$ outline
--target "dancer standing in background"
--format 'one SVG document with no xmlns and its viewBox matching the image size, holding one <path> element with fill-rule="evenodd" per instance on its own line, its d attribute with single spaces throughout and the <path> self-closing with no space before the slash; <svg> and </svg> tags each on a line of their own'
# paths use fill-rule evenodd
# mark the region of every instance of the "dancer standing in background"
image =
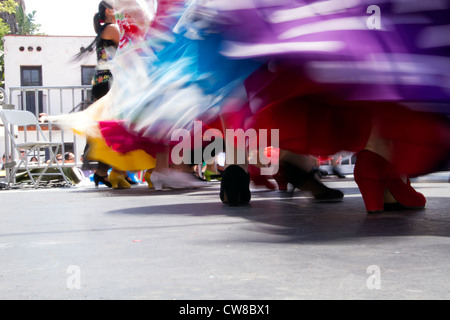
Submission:
<svg viewBox="0 0 450 320">
<path fill-rule="evenodd" d="M 100 1 L 98 8 L 98 12 L 94 15 L 93 20 L 94 29 L 97 35 L 94 41 L 86 48 L 76 55 L 76 59 L 80 59 L 94 50 L 96 51 L 97 59 L 97 67 L 92 82 L 92 95 L 93 101 L 97 101 L 108 93 L 112 84 L 113 78 L 110 68 L 110 63 L 114 56 L 119 44 L 119 31 L 116 25 L 116 21 L 113 7 L 105 1 Z M 100 182 L 111 188 L 112 186 L 108 176 L 108 172 L 110 168 L 108 164 L 98 161 L 94 174 L 94 182 L 97 187 Z M 84 161 L 83 166 L 86 166 L 89 160 L 96 160 L 91 158 L 90 149 L 91 144 L 88 136 L 88 142 L 85 148 L 84 155 Z"/>
</svg>

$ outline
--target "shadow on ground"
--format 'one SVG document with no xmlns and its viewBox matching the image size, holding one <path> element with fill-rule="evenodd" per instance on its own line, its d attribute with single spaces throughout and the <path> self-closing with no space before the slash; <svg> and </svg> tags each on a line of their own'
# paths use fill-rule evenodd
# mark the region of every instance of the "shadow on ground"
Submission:
<svg viewBox="0 0 450 320">
<path fill-rule="evenodd" d="M 168 196 L 182 196 L 194 199 L 198 197 L 199 201 L 192 203 L 174 203 L 139 206 L 127 209 L 113 210 L 106 213 L 113 215 L 177 215 L 201 217 L 221 216 L 226 217 L 241 218 L 248 223 L 242 228 L 274 235 L 281 236 L 283 242 L 296 243 L 318 242 L 354 239 L 365 237 L 428 236 L 450 237 L 450 217 L 442 211 L 442 203 L 446 203 L 449 199 L 436 197 L 429 200 L 428 208 L 423 210 L 408 210 L 378 214 L 366 214 L 363 203 L 357 188 L 346 188 L 342 189 L 347 197 L 340 203 L 314 203 L 307 194 L 300 192 L 295 193 L 293 198 L 281 196 L 278 191 L 260 191 L 252 192 L 252 200 L 250 205 L 241 207 L 229 207 L 221 203 L 218 196 L 218 189 L 204 190 L 200 192 L 181 190 L 158 193 L 145 190 L 137 193 L 132 190 L 128 190 L 116 196 L 139 196 L 145 193 L 149 198 Z"/>
</svg>

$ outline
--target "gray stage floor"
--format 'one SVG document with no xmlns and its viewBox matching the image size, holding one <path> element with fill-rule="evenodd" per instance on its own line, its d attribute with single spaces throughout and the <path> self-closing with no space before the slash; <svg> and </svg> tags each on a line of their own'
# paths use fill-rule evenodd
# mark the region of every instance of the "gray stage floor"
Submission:
<svg viewBox="0 0 450 320">
<path fill-rule="evenodd" d="M 215 182 L 202 189 L 155 192 L 142 185 L 125 190 L 96 189 L 89 181 L 72 188 L 29 190 L 0 190 L 1 207 L 0 225 L 0 299 L 211 299 L 215 300 L 242 299 L 450 299 L 450 186 L 447 172 L 415 179 L 414 186 L 428 197 L 426 210 L 382 213 L 378 215 L 367 215 L 359 192 L 353 180 L 325 179 L 328 185 L 342 190 L 346 194 L 343 202 L 331 204 L 312 203 L 308 193 L 296 192 L 293 198 L 282 197 L 279 192 L 253 189 L 251 206 L 234 208 L 223 206 L 219 199 L 219 183 Z"/>
</svg>

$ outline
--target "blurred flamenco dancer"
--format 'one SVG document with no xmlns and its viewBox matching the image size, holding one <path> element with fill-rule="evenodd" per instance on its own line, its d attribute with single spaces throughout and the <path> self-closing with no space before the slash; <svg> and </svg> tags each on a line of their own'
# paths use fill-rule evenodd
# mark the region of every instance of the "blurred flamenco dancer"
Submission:
<svg viewBox="0 0 450 320">
<path fill-rule="evenodd" d="M 99 2 L 99 11 L 94 16 L 94 26 L 98 36 L 91 45 L 75 57 L 81 60 L 95 48 L 97 52 L 99 62 L 96 75 L 93 80 L 93 91 L 94 103 L 85 110 L 80 112 L 65 115 L 53 116 L 48 117 L 50 121 L 58 122 L 63 128 L 71 130 L 78 134 L 86 136 L 89 142 L 88 155 L 90 159 L 98 161 L 103 171 L 97 171 L 94 177 L 94 181 L 97 186 L 100 182 L 115 189 L 130 188 L 135 182 L 127 176 L 126 171 L 139 171 L 153 168 L 155 164 L 155 159 L 142 150 L 135 150 L 125 153 L 118 152 L 108 145 L 102 135 L 101 122 L 114 120 L 118 117 L 114 112 L 113 107 L 114 95 L 126 89 L 128 84 L 123 77 L 123 73 L 118 72 L 120 66 L 124 64 L 129 52 L 140 51 L 138 39 L 142 41 L 142 37 L 149 22 L 146 15 L 142 14 L 141 10 L 136 11 L 136 7 L 131 6 L 126 11 L 123 6 L 130 1 L 123 1 L 123 5 L 115 6 L 120 1 L 114 0 L 107 0 Z M 113 168 L 108 178 L 107 172 L 111 166 Z"/>
<path fill-rule="evenodd" d="M 376 7 L 381 14 L 379 27 L 374 28 L 370 25 L 377 16 L 367 15 L 370 4 L 364 1 L 354 2 L 328 1 L 326 6 L 320 1 L 266 1 L 262 4 L 213 1 L 217 21 L 224 21 L 222 33 L 224 37 L 222 53 L 227 57 L 235 59 L 256 59 L 265 63 L 244 81 L 252 114 L 243 122 L 247 128 L 280 129 L 280 148 L 291 155 L 280 159 L 280 168 L 286 180 L 299 185 L 309 178 L 297 155 L 327 156 L 343 150 L 357 152 L 357 161 L 354 173 L 368 212 L 381 212 L 386 209 L 425 208 L 426 198 L 412 187 L 409 178 L 432 172 L 449 157 L 450 143 L 450 91 L 448 87 L 450 76 L 449 42 L 447 37 L 449 8 L 436 3 L 386 1 Z M 243 198 L 248 199 L 247 180 L 242 173 L 239 177 Z M 238 189 L 232 182 L 229 189 Z M 225 127 L 234 125 L 229 122 Z"/>
<path fill-rule="evenodd" d="M 100 1 L 98 7 L 98 12 L 94 15 L 93 20 L 94 29 L 97 35 L 93 42 L 86 48 L 80 51 L 75 57 L 76 60 L 81 60 L 95 50 L 97 55 L 97 67 L 92 82 L 92 97 L 94 102 L 106 95 L 110 88 L 113 78 L 109 64 L 113 57 L 117 49 L 119 42 L 119 31 L 116 25 L 116 21 L 113 8 L 107 1 Z M 98 186 L 100 182 L 111 188 L 112 186 L 108 178 L 108 173 L 110 166 L 99 161 L 96 166 L 93 178 L 96 186 Z M 89 167 L 89 160 L 97 160 L 91 158 L 89 150 L 92 143 L 89 138 L 85 148 L 83 166 Z"/>
<path fill-rule="evenodd" d="M 206 126 L 215 127 L 223 132 L 227 129 L 279 129 L 280 164 L 279 181 L 285 180 L 300 188 L 308 189 L 320 199 L 342 199 L 342 192 L 319 186 L 303 164 L 308 155 L 325 156 L 343 151 L 358 152 L 355 177 L 365 201 L 367 212 L 377 212 L 385 210 L 385 191 L 389 190 L 397 208 L 407 207 L 422 208 L 425 204 L 424 198 L 412 188 L 407 178 L 433 171 L 449 154 L 449 91 L 447 86 L 449 77 L 448 43 L 442 31 L 447 23 L 449 8 L 433 7 L 434 2 L 427 3 L 428 10 L 423 12 L 424 4 L 414 0 L 408 2 L 384 1 L 379 7 L 382 17 L 380 28 L 369 28 L 367 10 L 370 5 L 364 1 L 257 1 L 210 0 L 191 2 L 172 11 L 174 2 L 158 1 L 155 18 L 143 41 L 138 41 L 139 50 L 124 54 L 117 64 L 116 79 L 124 79 L 123 85 L 108 93 L 111 102 L 110 119 L 125 132 L 115 139 L 102 128 L 102 135 L 106 143 L 116 151 L 128 152 L 141 148 L 151 155 L 157 153 L 167 156 L 171 146 L 171 133 L 178 129 L 191 130 L 193 121 L 200 119 Z M 247 204 L 250 200 L 248 165 L 230 161 L 221 180 L 221 200 L 230 205 Z"/>
<path fill-rule="evenodd" d="M 214 129 L 221 130 L 220 116 L 220 108 L 224 101 L 234 98 L 238 87 L 242 86 L 243 80 L 261 64 L 248 59 L 244 61 L 234 61 L 224 57 L 219 52 L 218 47 L 221 43 L 220 36 L 215 32 L 210 32 L 211 23 L 203 16 L 197 16 L 192 9 L 197 7 L 195 2 L 186 3 L 182 1 L 158 1 L 155 10 L 155 15 L 143 38 L 139 39 L 131 39 L 139 50 L 125 52 L 116 59 L 117 67 L 115 75 L 116 83 L 121 83 L 118 90 L 111 89 L 112 105 L 110 114 L 121 115 L 111 121 L 100 121 L 101 134 L 107 144 L 116 151 L 124 154 L 141 149 L 156 159 L 156 164 L 151 173 L 150 179 L 154 188 L 160 190 L 164 187 L 175 188 L 197 187 L 201 185 L 189 172 L 193 168 L 188 164 L 181 165 L 173 163 L 170 152 L 179 141 L 172 141 L 173 134 L 180 130 L 185 130 L 193 136 L 195 128 L 192 126 L 195 120 L 203 123 L 201 130 Z M 127 3 L 125 10 L 136 7 L 137 2 L 132 6 L 128 4 L 134 1 L 116 1 L 115 5 Z M 199 146 L 193 145 L 191 150 L 194 155 L 196 148 L 205 148 L 204 144 Z M 147 1 L 148 5 L 157 2 Z"/>
<path fill-rule="evenodd" d="M 408 178 L 433 171 L 449 155 L 449 91 L 446 86 L 449 76 L 448 44 L 442 30 L 446 26 L 449 9 L 429 3 L 427 11 L 417 0 L 406 3 L 385 1 L 379 8 L 383 19 L 380 28 L 369 28 L 368 4 L 363 1 L 356 3 L 329 1 L 325 7 L 321 1 L 266 1 L 262 3 L 235 1 L 198 1 L 183 9 L 177 22 L 168 29 L 166 34 L 172 41 L 155 41 L 163 44 L 143 76 L 131 89 L 133 99 L 126 97 L 118 107 L 125 120 L 133 119 L 126 128 L 145 146 L 160 141 L 167 147 L 167 139 L 174 128 L 189 128 L 195 118 L 206 119 L 205 123 L 210 124 L 210 112 L 218 106 L 222 131 L 231 128 L 280 129 L 280 171 L 277 178 L 311 191 L 325 200 L 342 198 L 342 193 L 319 186 L 304 164 L 308 155 L 325 156 L 345 150 L 358 153 L 355 175 L 369 213 L 383 211 L 386 203 L 395 202 L 390 208 L 423 208 L 426 200 L 413 189 Z M 221 182 L 221 200 L 231 205 L 247 204 L 250 200 L 248 164 L 228 163 Z M 236 87 L 229 84 L 242 81 L 246 95 L 236 95 Z"/>
</svg>

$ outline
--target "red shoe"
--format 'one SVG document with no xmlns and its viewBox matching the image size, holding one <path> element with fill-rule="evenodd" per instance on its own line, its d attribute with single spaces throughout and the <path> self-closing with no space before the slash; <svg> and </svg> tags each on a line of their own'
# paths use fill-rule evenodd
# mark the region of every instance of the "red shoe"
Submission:
<svg viewBox="0 0 450 320">
<path fill-rule="evenodd" d="M 361 193 L 368 213 L 376 213 L 385 211 L 384 196 L 386 190 L 390 191 L 393 196 L 401 208 L 414 209 L 423 209 L 426 204 L 426 199 L 422 194 L 414 190 L 409 181 L 405 183 L 395 169 L 386 159 L 375 153 L 367 150 L 363 150 L 358 153 L 354 172 L 355 182 L 357 183 Z"/>
<path fill-rule="evenodd" d="M 278 190 L 283 191 L 287 191 L 288 189 L 288 182 L 287 180 L 280 171 L 278 173 L 273 176 L 275 180 L 276 181 L 278 186 Z"/>
<path fill-rule="evenodd" d="M 261 175 L 261 172 L 259 168 L 255 166 L 251 165 L 248 166 L 248 171 L 250 175 L 251 180 L 253 181 L 255 185 L 260 186 L 265 186 L 267 189 L 274 190 L 276 189 L 276 185 L 271 182 L 268 178 L 270 176 L 265 176 Z"/>
</svg>

